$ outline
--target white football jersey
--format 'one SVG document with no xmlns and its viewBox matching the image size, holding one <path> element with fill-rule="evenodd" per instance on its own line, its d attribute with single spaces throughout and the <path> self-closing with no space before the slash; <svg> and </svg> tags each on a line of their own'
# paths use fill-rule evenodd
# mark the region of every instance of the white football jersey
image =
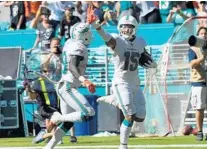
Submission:
<svg viewBox="0 0 207 149">
<path fill-rule="evenodd" d="M 114 84 L 127 83 L 139 84 L 138 73 L 139 58 L 144 51 L 144 49 L 146 45 L 146 43 L 144 39 L 140 37 L 137 37 L 131 42 L 127 40 L 123 37 L 117 34 L 112 34 L 112 35 L 116 40 L 116 46 L 113 52 L 113 49 L 112 51 L 113 55 L 114 71 L 114 75 L 113 82 Z"/>
<path fill-rule="evenodd" d="M 68 39 L 65 44 L 63 48 L 62 55 L 62 62 L 63 60 L 62 67 L 62 79 L 71 83 L 71 87 L 79 87 L 81 84 L 81 82 L 73 75 L 69 69 L 70 56 L 72 55 L 76 55 L 84 57 L 84 58 L 80 63 L 78 68 L 79 68 L 81 76 L 82 75 L 84 75 L 88 60 L 88 52 L 87 47 L 83 44 L 77 41 L 72 39 Z"/>
</svg>

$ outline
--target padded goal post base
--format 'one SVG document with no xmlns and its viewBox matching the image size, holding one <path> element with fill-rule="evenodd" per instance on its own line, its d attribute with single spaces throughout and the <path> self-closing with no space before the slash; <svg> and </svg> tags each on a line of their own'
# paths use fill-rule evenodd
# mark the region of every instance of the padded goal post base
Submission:
<svg viewBox="0 0 207 149">
<path fill-rule="evenodd" d="M 22 99 L 22 97 L 20 93 L 20 89 L 18 89 L 18 82 L 20 74 L 21 68 L 22 49 L 19 47 L 11 47 L 5 48 L 7 47 L 3 48 L 0 48 L 0 137 L 24 136 L 28 136 L 28 130 L 27 125 L 24 114 L 24 103 Z"/>
</svg>

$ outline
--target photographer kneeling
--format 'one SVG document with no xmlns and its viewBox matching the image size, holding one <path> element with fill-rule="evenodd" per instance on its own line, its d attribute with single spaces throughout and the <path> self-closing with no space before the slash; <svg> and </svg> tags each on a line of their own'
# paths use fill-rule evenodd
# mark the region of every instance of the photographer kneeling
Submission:
<svg viewBox="0 0 207 149">
<path fill-rule="evenodd" d="M 190 79 L 192 87 L 191 90 L 191 104 L 193 109 L 196 110 L 196 125 L 198 132 L 196 139 L 198 141 L 202 141 L 203 139 L 203 127 L 204 111 L 205 107 L 206 109 L 207 99 L 206 81 L 205 62 L 207 47 L 207 28 L 205 27 L 201 27 L 198 29 L 197 36 L 199 37 L 191 36 L 189 39 L 189 45 L 191 46 L 188 52 L 189 61 L 190 65 Z"/>
</svg>

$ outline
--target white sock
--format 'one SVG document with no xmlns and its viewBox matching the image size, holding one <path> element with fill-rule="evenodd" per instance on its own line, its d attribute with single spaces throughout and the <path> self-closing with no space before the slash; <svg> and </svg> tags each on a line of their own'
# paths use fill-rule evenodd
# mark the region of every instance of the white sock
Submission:
<svg viewBox="0 0 207 149">
<path fill-rule="evenodd" d="M 54 149 L 54 148 L 57 144 L 58 142 L 62 140 L 62 139 L 65 134 L 65 132 L 59 127 L 57 127 L 56 132 L 55 130 L 54 134 L 51 139 L 43 149 Z"/>
<path fill-rule="evenodd" d="M 82 112 L 80 112 L 76 111 L 78 112 L 74 112 L 67 114 L 65 114 L 61 116 L 61 121 L 64 122 L 81 122 L 82 120 L 83 115 Z"/>
<path fill-rule="evenodd" d="M 128 141 L 132 126 L 133 122 L 130 122 L 126 120 L 125 119 L 122 123 L 122 124 L 120 128 L 120 144 L 128 144 Z"/>
</svg>

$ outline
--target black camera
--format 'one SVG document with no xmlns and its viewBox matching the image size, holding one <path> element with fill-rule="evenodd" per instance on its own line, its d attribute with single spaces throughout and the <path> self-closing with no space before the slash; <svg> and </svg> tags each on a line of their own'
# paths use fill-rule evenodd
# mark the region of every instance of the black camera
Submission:
<svg viewBox="0 0 207 149">
<path fill-rule="evenodd" d="M 62 53 L 62 49 L 61 46 L 57 45 L 56 47 L 55 45 L 56 50 L 55 54 L 61 54 Z"/>
<path fill-rule="evenodd" d="M 190 46 L 200 47 L 201 48 L 206 51 L 207 51 L 207 40 L 201 38 L 193 35 L 189 37 L 188 42 Z"/>
</svg>

